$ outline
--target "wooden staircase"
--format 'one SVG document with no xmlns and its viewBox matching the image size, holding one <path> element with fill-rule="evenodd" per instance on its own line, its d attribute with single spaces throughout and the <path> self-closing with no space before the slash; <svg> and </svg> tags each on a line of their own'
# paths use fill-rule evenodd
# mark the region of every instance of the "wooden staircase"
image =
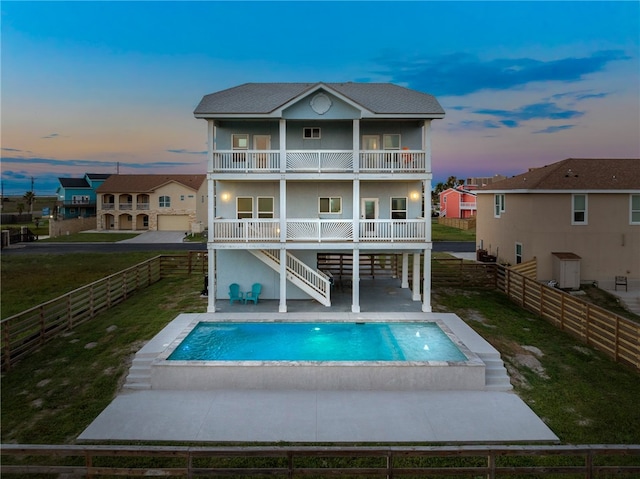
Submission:
<svg viewBox="0 0 640 479">
<path fill-rule="evenodd" d="M 327 307 L 331 306 L 331 281 L 328 275 L 317 269 L 313 269 L 295 257 L 292 253 L 287 252 L 287 257 L 286 272 L 287 280 L 316 300 Z M 280 272 L 280 250 L 255 250 L 249 249 L 248 251 L 274 270 Z"/>
</svg>

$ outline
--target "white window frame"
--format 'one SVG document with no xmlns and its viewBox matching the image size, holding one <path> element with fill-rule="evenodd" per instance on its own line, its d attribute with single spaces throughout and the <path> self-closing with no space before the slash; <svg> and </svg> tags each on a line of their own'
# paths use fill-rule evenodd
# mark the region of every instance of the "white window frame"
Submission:
<svg viewBox="0 0 640 479">
<path fill-rule="evenodd" d="M 257 196 L 257 218 L 268 218 L 273 219 L 274 217 L 275 198 L 271 196 L 267 197 L 263 196 Z M 262 204 L 261 200 L 271 200 L 271 210 L 262 210 Z"/>
<path fill-rule="evenodd" d="M 303 139 L 307 140 L 312 139 L 321 139 L 321 128 L 319 127 L 303 127 Z"/>
<path fill-rule="evenodd" d="M 640 225 L 640 194 L 631 194 L 630 196 L 629 205 L 630 215 L 629 219 L 631 225 Z M 637 201 L 634 208 L 634 198 Z M 635 214 L 635 219 L 633 218 Z"/>
<path fill-rule="evenodd" d="M 585 192 L 580 194 L 572 194 L 571 199 L 571 225 L 588 225 L 588 196 Z M 576 198 L 584 196 L 584 209 L 576 209 Z M 576 220 L 576 213 L 581 213 L 584 215 L 582 220 Z"/>
<path fill-rule="evenodd" d="M 523 260 L 523 247 L 522 243 L 516 242 L 515 245 L 515 263 L 517 264 L 521 264 Z"/>
<path fill-rule="evenodd" d="M 233 150 L 247 150 L 249 147 L 249 134 L 232 134 L 232 138 L 231 145 Z M 244 142 L 244 146 L 242 146 L 241 141 L 241 140 L 245 140 Z"/>
<path fill-rule="evenodd" d="M 318 210 L 319 214 L 342 214 L 342 197 L 318 197 Z M 328 211 L 322 211 L 322 200 L 328 200 Z M 337 201 L 339 206 L 339 211 L 333 211 L 334 201 Z"/>
<path fill-rule="evenodd" d="M 391 197 L 390 200 L 390 219 L 406 220 L 408 217 L 408 197 Z M 404 209 L 394 209 L 393 206 L 394 200 L 404 200 Z M 394 213 L 404 213 L 404 218 L 394 218 Z"/>
<path fill-rule="evenodd" d="M 505 205 L 506 201 L 505 198 L 505 194 L 495 194 L 494 197 L 494 217 L 496 218 L 500 218 L 503 212 L 504 214 L 505 211 Z"/>
<path fill-rule="evenodd" d="M 236 199 L 236 219 L 246 219 L 253 218 L 254 198 L 250 196 L 249 197 L 245 196 L 237 196 Z M 241 200 L 247 200 L 247 199 L 251 201 L 251 207 L 250 211 L 248 210 L 239 210 L 239 204 Z"/>
<path fill-rule="evenodd" d="M 400 150 L 401 148 L 401 135 L 399 134 L 383 134 L 383 149 L 386 150 Z M 388 146 L 387 141 L 393 139 L 391 138 L 396 138 L 397 136 L 397 146 Z"/>
<path fill-rule="evenodd" d="M 168 195 L 163 195 L 159 197 L 159 208 L 170 208 L 171 206 L 171 197 Z"/>
</svg>

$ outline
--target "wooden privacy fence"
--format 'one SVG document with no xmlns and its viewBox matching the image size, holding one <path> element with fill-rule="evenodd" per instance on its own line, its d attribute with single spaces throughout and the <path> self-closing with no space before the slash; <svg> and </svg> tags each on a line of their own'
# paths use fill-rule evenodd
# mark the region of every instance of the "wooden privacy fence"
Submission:
<svg viewBox="0 0 640 479">
<path fill-rule="evenodd" d="M 640 371 L 640 323 L 629 320 L 593 304 L 586 302 L 559 289 L 548 286 L 522 273 L 501 266 L 496 269 L 496 286 L 512 300 L 526 309 L 536 313 L 560 329 L 567 332 L 588 345 L 612 357 L 615 361 L 629 365 Z"/>
<path fill-rule="evenodd" d="M 62 331 L 68 330 L 87 321 L 123 301 L 135 291 L 147 287 L 165 277 L 188 274 L 194 272 L 206 271 L 207 266 L 206 253 L 200 252 L 191 252 L 187 254 L 158 256 L 89 284 L 15 315 L 0 321 L 2 340 L 1 362 L 3 370 L 9 370 L 14 363 L 35 350 Z"/>
<path fill-rule="evenodd" d="M 544 477 L 550 475 L 577 478 L 592 478 L 617 476 L 636 477 L 640 472 L 640 445 L 500 446 L 481 446 L 351 447 L 231 447 L 127 446 L 35 445 L 2 444 L 2 474 L 54 474 L 96 476 L 151 476 L 192 477 L 196 476 L 253 477 L 387 477 L 449 477 L 453 476 L 476 477 Z"/>
</svg>

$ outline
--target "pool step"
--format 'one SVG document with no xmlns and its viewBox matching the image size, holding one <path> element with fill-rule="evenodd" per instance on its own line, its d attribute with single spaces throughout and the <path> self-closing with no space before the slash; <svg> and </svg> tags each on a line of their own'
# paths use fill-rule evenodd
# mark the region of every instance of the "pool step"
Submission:
<svg viewBox="0 0 640 479">
<path fill-rule="evenodd" d="M 478 355 L 485 364 L 485 389 L 493 391 L 507 391 L 513 389 L 509 376 L 503 362 L 498 353 L 479 353 Z"/>
<path fill-rule="evenodd" d="M 126 381 L 123 387 L 126 389 L 142 390 L 151 389 L 151 365 L 157 354 L 155 353 L 148 353 L 138 352 L 133 359 Z"/>
</svg>

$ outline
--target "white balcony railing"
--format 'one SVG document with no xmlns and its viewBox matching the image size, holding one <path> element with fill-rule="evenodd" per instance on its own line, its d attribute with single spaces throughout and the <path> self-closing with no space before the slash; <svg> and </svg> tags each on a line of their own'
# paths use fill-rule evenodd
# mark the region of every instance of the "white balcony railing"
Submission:
<svg viewBox="0 0 640 479">
<path fill-rule="evenodd" d="M 150 204 L 148 203 L 142 203 L 138 202 L 136 205 L 136 209 L 141 210 L 149 210 L 150 208 Z"/>
<path fill-rule="evenodd" d="M 280 171 L 282 159 L 278 150 L 215 150 L 213 154 L 213 171 L 231 173 L 267 173 Z M 356 154 L 359 170 L 364 173 L 390 172 L 399 173 L 424 172 L 426 168 L 426 153 L 421 150 L 366 150 Z M 285 167 L 287 172 L 354 172 L 354 152 L 350 150 L 286 150 Z"/>
<path fill-rule="evenodd" d="M 477 205 L 476 202 L 461 202 L 460 205 L 460 209 L 467 210 L 475 210 L 477 209 Z"/>
<path fill-rule="evenodd" d="M 353 220 L 347 219 L 338 220 L 316 219 L 288 219 L 286 223 L 286 242 L 350 242 L 354 240 Z M 221 242 L 278 242 L 280 238 L 280 221 L 276 219 L 218 219 L 214 221 L 213 235 L 210 240 Z M 426 224 L 424 219 L 402 220 L 382 220 L 360 220 L 359 225 L 359 242 L 420 242 L 426 240 Z"/>
<path fill-rule="evenodd" d="M 102 209 L 105 210 L 113 210 L 115 206 L 114 203 L 102 203 Z"/>
<path fill-rule="evenodd" d="M 119 210 L 132 210 L 133 208 L 133 207 L 132 203 L 120 203 L 118 207 Z"/>
</svg>

